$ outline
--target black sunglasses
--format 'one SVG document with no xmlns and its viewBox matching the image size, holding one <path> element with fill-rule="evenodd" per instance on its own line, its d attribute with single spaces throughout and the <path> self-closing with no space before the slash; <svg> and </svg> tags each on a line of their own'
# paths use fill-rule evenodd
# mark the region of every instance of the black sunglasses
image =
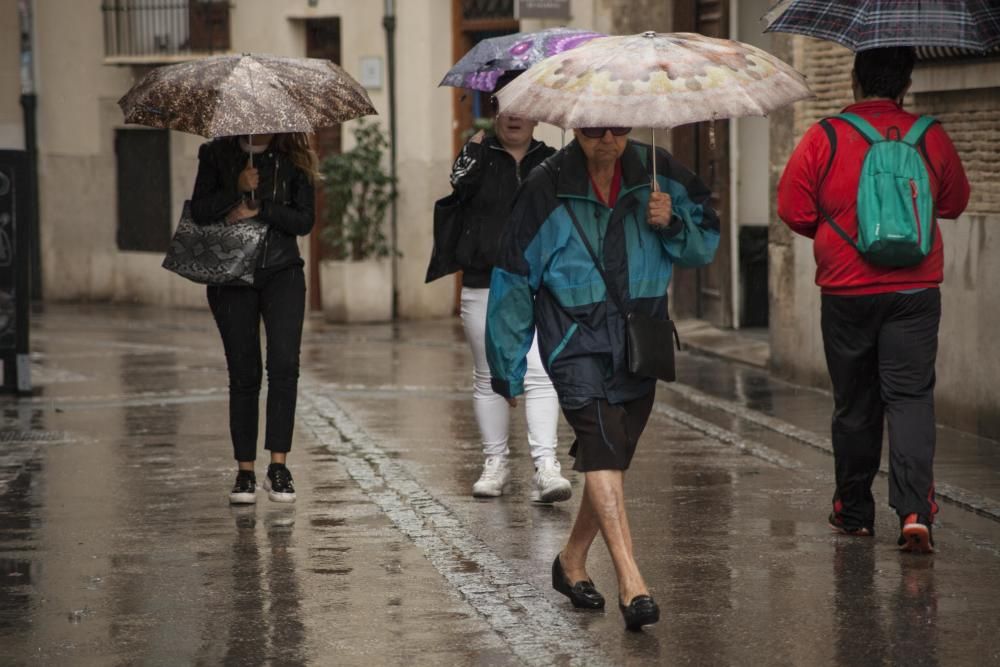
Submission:
<svg viewBox="0 0 1000 667">
<path fill-rule="evenodd" d="M 597 127 L 595 128 L 581 128 L 580 130 L 583 135 L 588 138 L 595 139 L 603 138 L 606 132 L 611 132 L 612 135 L 618 137 L 626 135 L 631 132 L 632 128 L 628 127 Z"/>
</svg>

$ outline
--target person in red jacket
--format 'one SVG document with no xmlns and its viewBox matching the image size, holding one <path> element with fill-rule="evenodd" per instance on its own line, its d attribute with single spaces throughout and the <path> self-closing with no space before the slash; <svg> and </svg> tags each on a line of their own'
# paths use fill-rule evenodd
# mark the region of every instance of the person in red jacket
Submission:
<svg viewBox="0 0 1000 667">
<path fill-rule="evenodd" d="M 811 126 L 793 152 L 778 185 L 778 215 L 795 232 L 813 239 L 817 266 L 816 281 L 822 290 L 821 327 L 835 404 L 832 426 L 836 484 L 829 524 L 841 534 L 873 536 L 875 508 L 871 488 L 881 457 L 883 422 L 888 421 L 890 456 L 889 501 L 900 517 L 899 546 L 906 551 L 933 552 L 932 523 L 938 508 L 934 498 L 933 463 L 935 444 L 934 386 L 941 304 L 939 286 L 943 278 L 943 246 L 936 220 L 932 252 L 915 266 L 891 268 L 872 265 L 823 218 L 826 213 L 852 238 L 857 238 L 857 194 L 862 165 L 870 144 L 855 128 L 839 118 L 831 118 Z M 919 117 L 902 109 L 916 57 L 910 46 L 864 50 L 856 55 L 852 75 L 855 103 L 844 109 L 865 119 L 884 136 L 903 137 Z M 936 214 L 939 218 L 957 218 L 966 208 L 970 187 L 954 145 L 940 124 L 933 124 L 917 146 L 928 168 Z"/>
</svg>

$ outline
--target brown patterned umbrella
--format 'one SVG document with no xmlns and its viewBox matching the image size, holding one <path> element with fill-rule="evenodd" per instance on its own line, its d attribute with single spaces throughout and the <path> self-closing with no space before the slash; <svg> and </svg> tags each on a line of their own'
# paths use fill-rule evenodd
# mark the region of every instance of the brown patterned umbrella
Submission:
<svg viewBox="0 0 1000 667">
<path fill-rule="evenodd" d="M 223 136 L 293 132 L 309 132 L 376 112 L 364 88 L 341 68 L 327 60 L 244 54 L 210 57 L 156 69 L 149 73 L 119 100 L 126 122 L 193 133 L 210 138 Z"/>
</svg>

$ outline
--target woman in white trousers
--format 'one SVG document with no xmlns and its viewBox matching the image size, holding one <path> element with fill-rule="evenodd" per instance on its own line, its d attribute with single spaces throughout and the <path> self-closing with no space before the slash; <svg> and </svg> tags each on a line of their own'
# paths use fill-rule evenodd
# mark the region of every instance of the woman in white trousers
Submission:
<svg viewBox="0 0 1000 667">
<path fill-rule="evenodd" d="M 475 497 L 500 497 L 509 478 L 508 451 L 510 408 L 506 400 L 492 391 L 485 349 L 486 314 L 491 272 L 517 189 L 531 170 L 555 152 L 553 148 L 533 139 L 534 121 L 499 113 L 495 123 L 495 134 L 478 133 L 464 146 L 453 167 L 451 183 L 461 203 L 463 232 L 455 250 L 455 257 L 462 269 L 461 318 L 474 360 L 474 410 L 482 438 L 485 461 L 481 476 L 472 488 Z M 570 499 L 570 483 L 562 476 L 556 453 L 559 406 L 557 395 L 541 363 L 536 343 L 528 356 L 525 400 L 530 452 L 535 468 L 531 498 L 537 502 L 554 502 Z M 508 72 L 497 83 L 497 90 L 517 74 Z"/>
<path fill-rule="evenodd" d="M 461 316 L 466 336 L 473 354 L 474 368 L 473 404 L 476 418 L 482 437 L 485 462 L 481 476 L 472 488 L 475 497 L 494 497 L 502 495 L 503 488 L 509 478 L 508 445 L 510 418 L 510 408 L 505 398 L 493 392 L 485 347 L 485 328 L 489 289 L 463 287 L 461 295 Z M 557 394 L 541 363 L 536 338 L 528 354 L 525 381 L 525 406 L 530 454 L 536 468 L 530 497 L 532 501 L 546 503 L 567 500 L 572 496 L 569 481 L 562 477 L 556 453 L 559 406 Z"/>
</svg>

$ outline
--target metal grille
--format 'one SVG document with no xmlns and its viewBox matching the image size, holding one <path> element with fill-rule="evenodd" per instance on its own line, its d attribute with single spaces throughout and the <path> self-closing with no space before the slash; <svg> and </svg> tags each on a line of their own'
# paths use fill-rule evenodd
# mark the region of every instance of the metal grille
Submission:
<svg viewBox="0 0 1000 667">
<path fill-rule="evenodd" d="M 158 57 L 227 52 L 230 44 L 229 0 L 105 0 L 101 7 L 104 31 L 106 57 Z"/>
<path fill-rule="evenodd" d="M 464 20 L 503 19 L 514 19 L 514 0 L 462 0 L 462 16 Z"/>
<path fill-rule="evenodd" d="M 985 53 L 969 50 L 950 47 L 943 47 L 925 46 L 916 48 L 917 61 L 932 61 L 981 60 L 985 58 L 995 58 L 1000 57 L 1000 47 L 995 48 Z"/>
</svg>

